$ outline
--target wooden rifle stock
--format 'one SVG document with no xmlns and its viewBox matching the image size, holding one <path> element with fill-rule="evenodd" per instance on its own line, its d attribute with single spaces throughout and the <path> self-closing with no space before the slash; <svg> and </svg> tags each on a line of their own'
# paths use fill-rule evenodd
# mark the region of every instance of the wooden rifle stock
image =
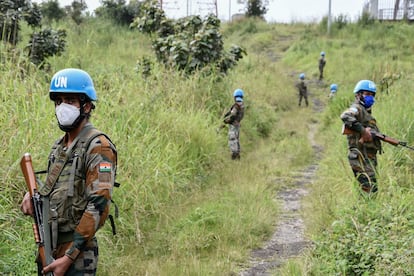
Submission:
<svg viewBox="0 0 414 276">
<path fill-rule="evenodd" d="M 45 223 L 43 214 L 42 205 L 42 201 L 39 194 L 37 184 L 36 178 L 33 167 L 32 162 L 31 156 L 29 153 L 25 153 L 22 158 L 20 164 L 23 175 L 30 194 L 32 206 L 34 211 L 33 218 L 34 218 L 33 229 L 35 241 L 38 247 L 39 258 L 43 267 L 44 267 L 51 263 L 53 259 L 51 255 L 51 248 L 45 247 Z M 51 273 L 47 273 L 47 275 L 54 275 Z M 48 238 L 46 239 L 50 240 L 50 233 Z"/>
<path fill-rule="evenodd" d="M 414 148 L 407 145 L 407 142 L 403 142 L 393 138 L 387 136 L 381 133 L 371 129 L 370 131 L 373 139 L 377 138 L 392 145 L 396 146 L 400 145 L 401 146 L 414 150 Z M 355 131 L 352 130 L 344 125 L 343 124 L 342 130 L 342 134 L 345 135 L 350 135 L 355 134 Z"/>
</svg>

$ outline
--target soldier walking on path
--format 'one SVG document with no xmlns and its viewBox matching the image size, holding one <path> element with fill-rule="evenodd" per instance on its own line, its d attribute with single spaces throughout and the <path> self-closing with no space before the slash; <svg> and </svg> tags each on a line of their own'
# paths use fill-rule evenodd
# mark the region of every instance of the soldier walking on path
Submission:
<svg viewBox="0 0 414 276">
<path fill-rule="evenodd" d="M 326 65 L 325 52 L 322 51 L 320 54 L 319 62 L 318 66 L 319 70 L 319 80 L 322 80 L 323 78 L 323 73 L 325 65 Z"/>
<path fill-rule="evenodd" d="M 299 108 L 301 106 L 302 98 L 304 98 L 306 106 L 308 106 L 308 94 L 307 87 L 305 83 L 305 74 L 303 73 L 302 72 L 299 76 L 299 80 L 296 84 L 296 88 L 298 89 L 299 95 L 299 100 L 298 104 Z"/>
<path fill-rule="evenodd" d="M 242 89 L 236 89 L 233 94 L 234 103 L 231 107 L 229 111 L 225 114 L 223 122 L 229 125 L 228 136 L 228 142 L 231 153 L 231 158 L 234 160 L 239 160 L 240 158 L 241 147 L 239 137 L 240 139 L 240 128 L 241 122 L 244 116 L 244 106 L 243 102 L 244 92 Z"/>
<path fill-rule="evenodd" d="M 354 88 L 355 102 L 349 108 L 342 113 L 340 117 L 344 124 L 345 128 L 349 129 L 351 133 L 347 135 L 348 147 L 348 160 L 355 177 L 358 181 L 363 192 L 368 195 L 376 193 L 378 189 L 376 177 L 377 157 L 377 152 L 382 153 L 381 141 L 373 138 L 370 131 L 373 130 L 379 132 L 375 118 L 372 115 L 372 106 L 375 101 L 376 87 L 375 83 L 369 80 L 360 80 Z"/>
</svg>

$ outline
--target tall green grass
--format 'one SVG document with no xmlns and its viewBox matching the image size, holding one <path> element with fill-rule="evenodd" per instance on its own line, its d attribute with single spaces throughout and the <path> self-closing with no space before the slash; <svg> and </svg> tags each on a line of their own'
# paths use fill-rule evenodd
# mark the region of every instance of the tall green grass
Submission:
<svg viewBox="0 0 414 276">
<path fill-rule="evenodd" d="M 94 125 L 110 135 L 119 152 L 118 180 L 122 186 L 114 190 L 114 199 L 120 210 L 120 217 L 116 220 L 118 234 L 113 237 L 107 224 L 98 233 L 100 244 L 100 260 L 99 275 L 215 275 L 240 270 L 251 251 L 272 234 L 275 215 L 279 212 L 273 198 L 278 186 L 273 177 L 289 178 L 290 173 L 284 166 L 309 161 L 310 149 L 306 142 L 306 133 L 291 131 L 288 121 L 277 127 L 283 115 L 292 112 L 290 101 L 296 96 L 289 76 L 256 47 L 249 48 L 250 43 L 267 44 L 253 39 L 261 36 L 260 31 L 252 32 L 245 36 L 250 40 L 246 47 L 249 54 L 228 76 L 185 76 L 156 65 L 150 78 L 143 79 L 134 69 L 138 59 L 151 53 L 149 40 L 137 32 L 95 20 L 89 20 L 79 27 L 66 22 L 55 23 L 55 28 L 66 28 L 68 32 L 67 50 L 62 56 L 51 58 L 51 72 L 42 72 L 28 66 L 24 56 L 17 56 L 19 63 L 6 58 L 8 50 L 2 47 L 0 53 L 2 60 L 0 83 L 2 101 L 1 116 L 3 161 L 0 167 L 3 177 L 0 193 L 1 212 L 0 223 L 0 271 L 7 275 L 35 275 L 34 255 L 35 249 L 29 218 L 20 214 L 19 205 L 26 189 L 19 167 L 19 160 L 24 152 L 32 153 L 35 170 L 45 169 L 50 146 L 62 133 L 57 126 L 53 108 L 48 96 L 49 82 L 54 72 L 66 67 L 77 67 L 88 71 L 94 80 L 98 95 L 97 107 L 91 118 Z M 245 92 L 246 115 L 241 128 L 242 162 L 231 162 L 226 130 L 216 134 L 224 113 L 233 104 L 232 91 L 240 86 Z M 272 32 L 273 28 L 260 22 L 248 21 L 252 28 Z M 226 43 L 237 42 L 238 33 L 226 38 Z M 296 145 L 289 143 L 293 135 L 301 143 Z M 284 26 L 279 33 L 287 34 L 289 26 Z"/>
<path fill-rule="evenodd" d="M 379 193 L 375 199 L 365 200 L 359 196 L 359 189 L 347 161 L 346 138 L 340 134 L 341 124 L 339 116 L 353 100 L 353 88 L 359 79 L 371 79 L 377 83 L 378 89 L 373 112 L 382 131 L 390 136 L 413 144 L 412 126 L 413 118 L 410 90 L 414 88 L 411 80 L 413 56 L 412 51 L 412 28 L 405 24 L 381 24 L 375 23 L 364 28 L 356 24 L 352 24 L 343 29 L 337 31 L 330 37 L 321 37 L 315 29 L 314 34 L 318 38 L 303 37 L 289 51 L 285 61 L 291 66 L 298 66 L 309 69 L 315 75 L 316 67 L 312 69 L 309 64 L 311 59 L 306 55 L 299 59 L 301 53 L 312 53 L 314 61 L 319 50 L 327 52 L 326 83 L 339 83 L 339 89 L 336 97 L 326 108 L 321 122 L 319 140 L 325 147 L 324 157 L 320 164 L 317 181 L 312 188 L 312 194 L 307 199 L 306 217 L 309 235 L 315 243 L 313 249 L 306 254 L 302 261 L 290 266 L 300 270 L 302 274 L 317 275 L 408 275 L 413 272 L 412 205 L 413 196 L 412 189 L 413 174 L 412 165 L 413 151 L 383 143 L 384 154 L 378 156 L 379 162 L 378 173 Z M 388 81 L 388 89 L 381 83 Z"/>
<path fill-rule="evenodd" d="M 101 253 L 99 275 L 220 275 L 239 272 L 246 265 L 251 250 L 258 247 L 271 236 L 279 210 L 274 198 L 278 190 L 292 184 L 296 173 L 314 162 L 315 156 L 308 135 L 311 127 L 317 127 L 316 142 L 325 147 L 317 176 L 304 203 L 304 214 L 308 236 L 315 243 L 302 258 L 289 261 L 278 273 L 285 275 L 409 275 L 413 270 L 412 207 L 413 151 L 384 144 L 384 154 L 379 156 L 379 193 L 375 200 L 363 200 L 346 159 L 346 139 L 341 133 L 340 113 L 353 101 L 353 88 L 359 79 L 373 79 L 379 86 L 373 113 L 382 131 L 388 135 L 414 144 L 411 96 L 412 85 L 412 28 L 405 24 L 373 24 L 366 26 L 350 24 L 328 36 L 316 24 L 277 25 L 251 20 L 235 22 L 222 26 L 226 45 L 238 44 L 246 48 L 248 54 L 227 77 L 194 75 L 189 78 L 155 65 L 152 77 L 144 79 L 134 70 L 137 60 L 144 55 L 151 55 L 150 43 L 146 37 L 136 32 L 102 22 L 92 20 L 79 27 L 69 29 L 67 50 L 64 55 L 51 59 L 52 72 L 26 70 L 23 57 L 16 53 L 13 61 L 6 61 L 2 64 L 0 77 L 2 145 L 4 160 L 0 166 L 3 178 L 0 194 L 0 270 L 5 274 L 29 275 L 34 273 L 33 254 L 35 250 L 29 219 L 21 215 L 18 206 L 26 188 L 17 164 L 25 151 L 32 152 L 35 169 L 44 169 L 50 145 L 61 133 L 57 127 L 48 95 L 48 83 L 54 71 L 67 67 L 82 67 L 94 77 L 99 99 L 91 122 L 109 134 L 119 149 L 119 189 L 114 190 L 114 198 L 121 210 L 117 223 L 118 235 L 112 236 L 108 224 L 98 233 Z M 242 160 L 232 163 L 227 145 L 226 131 L 216 132 L 223 114 L 232 103 L 231 93 L 236 87 L 245 90 L 246 115 L 241 128 Z M 293 84 L 301 71 L 307 75 L 310 91 L 310 107 L 297 109 L 297 92 Z M 327 63 L 324 83 L 315 82 L 318 75 L 317 62 L 321 50 L 326 52 Z M 328 102 L 328 85 L 335 82 L 340 86 L 336 97 Z M 9 49 L 1 47 L 0 57 L 5 58 Z M 315 108 L 315 100 L 325 109 L 319 113 Z M 70 23 L 58 23 L 65 27 L 71 27 Z"/>
</svg>

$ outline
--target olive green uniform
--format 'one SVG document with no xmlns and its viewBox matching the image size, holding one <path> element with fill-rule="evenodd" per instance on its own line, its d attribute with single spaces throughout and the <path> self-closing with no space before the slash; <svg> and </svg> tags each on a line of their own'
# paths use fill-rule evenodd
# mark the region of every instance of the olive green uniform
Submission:
<svg viewBox="0 0 414 276">
<path fill-rule="evenodd" d="M 323 78 L 323 76 L 324 68 L 326 64 L 326 60 L 324 56 L 320 57 L 318 66 L 319 70 L 319 80 L 322 80 Z"/>
<path fill-rule="evenodd" d="M 308 94 L 307 87 L 304 80 L 299 80 L 296 84 L 297 90 L 298 88 L 299 95 L 299 99 L 298 106 L 301 106 L 302 99 L 304 98 L 305 100 L 306 106 L 308 106 Z"/>
<path fill-rule="evenodd" d="M 230 150 L 232 154 L 232 159 L 240 159 L 240 153 L 241 149 L 239 137 L 240 135 L 240 123 L 244 116 L 244 106 L 243 102 L 235 102 L 225 116 L 224 123 L 229 124 L 228 138 L 228 142 Z"/>
<path fill-rule="evenodd" d="M 373 193 L 377 192 L 376 168 L 377 164 L 377 159 L 376 154 L 382 152 L 381 143 L 379 139 L 373 139 L 373 141 L 369 142 L 360 143 L 361 136 L 365 128 L 370 127 L 371 129 L 379 132 L 376 121 L 369 110 L 367 110 L 357 99 L 348 109 L 341 114 L 341 118 L 345 126 L 353 131 L 353 134 L 347 135 L 348 147 L 348 158 L 351 168 L 363 191 L 368 193 L 372 192 Z"/>
<path fill-rule="evenodd" d="M 40 193 L 50 198 L 49 223 L 51 228 L 53 257 L 56 259 L 65 255 L 75 261 L 64 275 L 95 275 L 98 261 L 98 245 L 95 235 L 97 231 L 104 223 L 108 216 L 115 179 L 117 160 L 117 153 L 115 147 L 106 135 L 96 130 L 89 122 L 72 143 L 70 148 L 65 147 L 67 135 L 56 141 L 49 156 L 48 175 L 44 186 L 40 189 Z"/>
</svg>

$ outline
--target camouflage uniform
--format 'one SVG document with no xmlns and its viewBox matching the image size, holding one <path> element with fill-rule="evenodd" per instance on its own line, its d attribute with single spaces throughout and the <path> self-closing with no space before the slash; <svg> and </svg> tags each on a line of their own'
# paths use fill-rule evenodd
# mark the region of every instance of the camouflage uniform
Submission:
<svg viewBox="0 0 414 276">
<path fill-rule="evenodd" d="M 319 76 L 319 80 L 322 80 L 323 78 L 323 71 L 326 64 L 326 61 L 324 56 L 321 56 L 319 60 L 319 71 L 320 75 Z"/>
<path fill-rule="evenodd" d="M 306 106 L 308 106 L 308 98 L 307 87 L 304 80 L 299 80 L 296 85 L 297 88 L 299 93 L 299 101 L 298 106 L 301 106 L 302 98 L 306 99 L 305 100 Z"/>
<path fill-rule="evenodd" d="M 239 138 L 240 132 L 240 123 L 244 116 L 244 106 L 243 102 L 236 102 L 230 109 L 230 110 L 225 116 L 224 123 L 229 124 L 228 138 L 228 142 L 230 150 L 232 154 L 232 160 L 240 159 L 240 152 L 241 150 Z"/>
<path fill-rule="evenodd" d="M 40 190 L 41 195 L 49 195 L 50 203 L 50 219 L 49 224 L 51 228 L 54 259 L 65 255 L 75 261 L 64 275 L 95 275 L 98 261 L 98 244 L 95 236 L 96 232 L 104 223 L 108 215 L 115 178 L 117 161 L 117 153 L 115 147 L 107 136 L 93 128 L 92 123 L 87 123 L 68 149 L 65 145 L 66 136 L 56 141 L 49 156 L 48 175 L 45 184 Z M 89 146 L 85 145 L 86 137 L 91 140 Z M 58 166 L 63 167 L 59 173 Z M 95 133 L 94 138 L 91 133 Z M 56 178 L 56 183 L 52 184 Z"/>
<path fill-rule="evenodd" d="M 348 145 L 348 158 L 351 168 L 363 191 L 369 193 L 373 193 L 377 192 L 376 170 L 377 162 L 376 154 L 382 152 L 381 142 L 377 139 L 373 139 L 373 141 L 361 143 L 359 141 L 364 130 L 364 128 L 370 127 L 371 129 L 379 132 L 376 122 L 369 109 L 368 111 L 357 99 L 348 109 L 341 114 L 341 118 L 345 126 L 355 132 L 353 134 L 347 135 Z"/>
</svg>

